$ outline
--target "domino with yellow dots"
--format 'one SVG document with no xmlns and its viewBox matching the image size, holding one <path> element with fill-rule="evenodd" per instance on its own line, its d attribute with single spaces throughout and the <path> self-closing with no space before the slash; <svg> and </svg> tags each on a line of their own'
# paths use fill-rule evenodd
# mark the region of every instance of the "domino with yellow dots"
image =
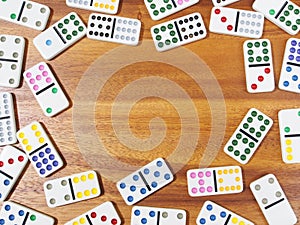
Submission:
<svg viewBox="0 0 300 225">
<path fill-rule="evenodd" d="M 46 198 L 47 205 L 52 208 L 77 202 L 97 197 L 101 194 L 100 183 L 99 185 L 97 174 L 95 171 L 88 171 L 76 174 L 68 176 L 51 180 L 44 183 L 44 191 Z"/>
<path fill-rule="evenodd" d="M 59 154 L 49 138 L 47 134 L 40 123 L 35 121 L 30 124 L 24 127 L 17 132 L 17 138 L 27 155 L 39 176 L 42 177 L 46 177 L 60 169 L 64 164 Z"/>
<path fill-rule="evenodd" d="M 243 191 L 243 184 L 242 171 L 241 167 L 237 166 L 227 166 L 225 167 L 217 167 L 197 169 L 192 169 L 187 171 L 187 175 L 188 191 L 189 195 L 193 197 L 201 196 L 205 196 L 226 194 L 230 194 L 239 193 Z"/>
<path fill-rule="evenodd" d="M 66 2 L 67 6 L 77 8 L 88 10 L 110 14 L 115 14 L 118 12 L 119 2 L 121 0 L 85 0 L 81 1 L 75 0 L 66 0 Z"/>
</svg>

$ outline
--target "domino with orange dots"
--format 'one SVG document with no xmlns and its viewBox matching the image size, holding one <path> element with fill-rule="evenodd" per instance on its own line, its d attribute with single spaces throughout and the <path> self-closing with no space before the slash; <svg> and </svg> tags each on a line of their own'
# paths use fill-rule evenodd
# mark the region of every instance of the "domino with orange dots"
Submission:
<svg viewBox="0 0 300 225">
<path fill-rule="evenodd" d="M 118 11 L 119 4 L 120 0 L 85 0 L 81 1 L 75 0 L 66 0 L 66 2 L 67 6 L 77 8 L 99 12 L 110 14 L 116 14 Z"/>
<path fill-rule="evenodd" d="M 192 169 L 187 171 L 188 192 L 191 197 L 204 196 L 239 193 L 243 191 L 243 182 L 242 171 L 241 167 L 237 166 L 228 166 L 224 167 L 217 167 L 196 169 Z"/>
<path fill-rule="evenodd" d="M 26 153 L 33 166 L 40 177 L 46 177 L 60 169 L 64 164 L 59 154 L 54 146 L 40 123 L 35 121 L 30 124 L 24 127 L 17 132 L 17 137 L 23 149 Z"/>
<path fill-rule="evenodd" d="M 47 205 L 52 208 L 77 202 L 97 197 L 101 194 L 100 186 L 97 175 L 96 171 L 87 171 L 81 173 L 75 174 L 68 176 L 51 180 L 44 183 L 44 191 L 46 198 Z"/>
<path fill-rule="evenodd" d="M 77 224 L 86 225 L 119 225 L 121 224 L 121 220 L 112 202 L 108 201 L 107 201 L 85 213 L 75 218 L 64 224 L 65 225 L 73 225 Z"/>
</svg>

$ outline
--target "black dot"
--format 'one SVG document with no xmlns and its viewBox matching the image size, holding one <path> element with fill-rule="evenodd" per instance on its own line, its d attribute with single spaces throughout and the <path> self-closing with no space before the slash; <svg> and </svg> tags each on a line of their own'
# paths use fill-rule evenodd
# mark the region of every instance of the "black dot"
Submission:
<svg viewBox="0 0 300 225">
<path fill-rule="evenodd" d="M 93 27 L 96 25 L 93 23 L 91 23 L 90 26 Z"/>
<path fill-rule="evenodd" d="M 108 18 L 108 22 L 111 22 L 112 20 L 112 18 Z"/>
<path fill-rule="evenodd" d="M 181 21 L 180 19 L 179 24 L 182 25 L 183 23 L 182 19 Z"/>
<path fill-rule="evenodd" d="M 93 34 L 96 36 L 98 36 L 98 32 L 97 31 Z"/>
<path fill-rule="evenodd" d="M 197 20 L 199 19 L 199 16 L 197 15 L 196 14 L 194 18 L 196 19 L 194 20 Z"/>
<path fill-rule="evenodd" d="M 195 32 L 194 35 L 197 36 L 198 36 L 198 32 Z"/>
<path fill-rule="evenodd" d="M 188 39 L 188 35 L 185 35 L 184 38 L 185 40 Z"/>
<path fill-rule="evenodd" d="M 108 30 L 110 30 L 110 25 L 107 25 L 106 28 Z"/>
<path fill-rule="evenodd" d="M 96 17 L 94 14 L 92 17 L 93 21 Z"/>
<path fill-rule="evenodd" d="M 204 32 L 202 29 L 201 31 L 198 32 L 202 35 Z"/>
<path fill-rule="evenodd" d="M 184 19 L 184 22 L 187 23 L 188 21 L 188 19 Z"/>
<path fill-rule="evenodd" d="M 98 26 L 99 29 L 102 29 L 102 26 L 104 25 L 100 24 Z"/>
<path fill-rule="evenodd" d="M 105 21 L 106 21 L 106 17 L 103 17 L 102 20 Z"/>
<path fill-rule="evenodd" d="M 105 35 L 103 34 L 105 33 L 101 32 L 100 31 L 99 36 L 103 37 Z"/>
<path fill-rule="evenodd" d="M 201 23 L 197 23 L 197 27 L 201 27 Z"/>
<path fill-rule="evenodd" d="M 189 37 L 192 38 L 193 38 L 194 35 L 193 34 L 189 34 Z"/>
<path fill-rule="evenodd" d="M 190 17 L 189 20 L 192 21 L 193 21 L 193 17 Z"/>
<path fill-rule="evenodd" d="M 189 25 L 189 29 L 193 29 L 193 25 Z"/>
<path fill-rule="evenodd" d="M 97 20 L 101 20 L 101 16 L 97 16 Z"/>
<path fill-rule="evenodd" d="M 183 32 L 187 31 L 185 30 L 187 29 L 183 27 L 181 30 Z"/>
<path fill-rule="evenodd" d="M 89 35 L 93 35 L 93 31 L 89 31 Z"/>
<path fill-rule="evenodd" d="M 109 33 L 107 33 L 106 32 L 105 37 L 109 37 Z"/>
</svg>

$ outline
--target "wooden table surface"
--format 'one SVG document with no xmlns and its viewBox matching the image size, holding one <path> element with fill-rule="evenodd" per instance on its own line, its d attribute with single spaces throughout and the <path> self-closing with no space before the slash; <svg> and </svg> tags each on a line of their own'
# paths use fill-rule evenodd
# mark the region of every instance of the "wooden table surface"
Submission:
<svg viewBox="0 0 300 225">
<path fill-rule="evenodd" d="M 73 218 L 106 201 L 113 201 L 122 218 L 122 224 L 130 225 L 131 207 L 125 204 L 115 185 L 115 179 L 133 171 L 131 165 L 141 167 L 158 157 L 168 158 L 181 142 L 189 143 L 189 135 L 181 139 L 182 118 L 194 115 L 188 108 L 178 112 L 172 102 L 177 100 L 184 108 L 185 100 L 175 96 L 165 99 L 151 95 L 134 103 L 123 96 L 123 102 L 114 103 L 120 92 L 139 79 L 157 77 L 174 82 L 186 93 L 193 104 L 199 124 L 187 124 L 191 131 L 190 136 L 199 138 L 187 163 L 180 165 L 181 157 L 186 156 L 184 151 L 178 154 L 179 165 L 174 182 L 138 203 L 139 205 L 185 209 L 188 213 L 188 224 L 194 224 L 199 211 L 206 200 L 212 200 L 260 225 L 267 224 L 249 188 L 251 182 L 268 173 L 274 173 L 281 184 L 296 214 L 300 219 L 300 201 L 299 186 L 300 168 L 299 164 L 286 165 L 281 158 L 281 153 L 277 114 L 280 109 L 300 107 L 300 98 L 298 94 L 282 91 L 277 88 L 272 93 L 250 94 L 246 91 L 242 44 L 247 39 L 211 33 L 203 40 L 186 45 L 184 51 L 191 55 L 198 56 L 211 70 L 211 77 L 215 77 L 225 99 L 215 99 L 208 97 L 191 76 L 179 68 L 159 61 L 153 52 L 153 61 L 141 61 L 118 69 L 97 92 L 94 112 L 85 111 L 85 105 L 92 100 L 80 98 L 76 89 L 85 72 L 96 59 L 106 54 L 113 59 L 107 66 L 111 67 L 131 56 L 146 43 L 151 50 L 151 38 L 150 29 L 153 25 L 194 12 L 201 12 L 207 29 L 212 5 L 211 0 L 202 0 L 197 4 L 158 22 L 151 19 L 142 0 L 121 0 L 118 16 L 137 18 L 142 21 L 141 44 L 137 47 L 125 47 L 118 44 L 96 41 L 85 38 L 54 59 L 48 62 L 63 86 L 72 104 L 68 110 L 52 118 L 45 117 L 28 87 L 22 79 L 20 88 L 14 89 L 1 88 L 1 91 L 9 91 L 15 94 L 17 110 L 18 129 L 35 120 L 41 121 L 56 144 L 66 163 L 64 168 L 47 178 L 40 178 L 30 164 L 10 199 L 43 212 L 56 218 L 57 224 L 61 225 Z M 206 150 L 210 138 L 218 135 L 221 145 L 209 146 L 212 152 L 219 152 L 212 162 L 204 161 L 211 166 L 241 165 L 226 155 L 222 149 L 250 107 L 255 107 L 274 119 L 274 125 L 249 163 L 242 166 L 244 179 L 244 191 L 239 194 L 205 197 L 190 197 L 187 191 L 186 170 L 199 167 L 201 159 L 210 155 Z M 52 209 L 47 207 L 43 191 L 43 183 L 48 180 L 84 171 L 94 169 L 100 174 L 102 187 L 104 191 L 101 196 L 90 200 Z M 139 139 L 148 139 L 151 134 L 149 126 L 150 121 L 159 116 L 164 122 L 166 130 L 165 135 L 161 137 L 161 143 L 149 150 L 140 151 L 122 143 L 119 138 L 127 139 L 126 134 L 122 138 L 122 127 L 116 131 L 112 124 L 118 125 L 119 121 L 128 121 L 132 136 Z M 31 41 L 40 32 L 0 20 L 1 33 L 24 36 L 27 41 L 24 70 L 43 60 Z M 286 41 L 290 36 L 266 19 L 263 38 L 271 39 L 273 50 L 273 56 L 275 68 L 275 80 L 277 86 Z M 49 26 L 71 11 L 77 12 L 86 24 L 91 12 L 67 7 L 64 0 L 37 1 L 47 5 L 52 9 Z M 88 153 L 92 144 L 87 140 L 84 147 L 78 145 L 76 138 L 85 138 L 92 132 L 101 139 L 103 147 L 93 146 L 100 151 Z M 79 124 L 83 124 L 86 115 L 93 113 L 96 132 L 83 128 L 72 130 Z M 251 10 L 252 1 L 242 0 L 231 5 L 231 7 Z M 214 130 L 212 122 L 217 111 L 222 113 L 214 122 L 222 129 L 223 124 L 224 138 L 221 130 Z M 122 110 L 112 110 L 115 106 L 121 108 L 129 108 L 129 120 Z M 78 115 L 78 105 L 81 105 L 82 121 L 73 114 Z M 103 161 L 101 154 L 112 156 L 111 160 Z M 106 68 L 102 68 L 95 77 L 100 79 Z M 153 84 L 164 90 L 164 86 L 156 80 Z M 171 50 L 163 55 L 176 54 L 178 50 Z M 149 93 L 148 85 L 145 81 L 144 86 L 145 94 Z M 154 129 L 160 131 L 162 127 L 154 122 Z M 137 59 L 144 58 L 140 51 L 136 55 Z M 182 57 L 181 63 L 185 64 L 188 58 Z M 122 48 L 129 49 L 128 54 L 122 52 Z M 212 114 L 210 104 L 217 110 Z M 125 167 L 117 167 L 117 163 L 123 163 Z M 87 92 L 94 88 L 86 85 Z M 300 5 L 300 0 L 293 0 L 296 4 Z M 176 160 L 172 159 L 171 166 Z"/>
</svg>

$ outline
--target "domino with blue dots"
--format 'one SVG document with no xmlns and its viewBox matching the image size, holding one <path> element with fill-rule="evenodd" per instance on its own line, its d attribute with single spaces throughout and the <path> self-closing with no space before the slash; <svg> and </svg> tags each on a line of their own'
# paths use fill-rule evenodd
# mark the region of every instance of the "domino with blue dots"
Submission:
<svg viewBox="0 0 300 225">
<path fill-rule="evenodd" d="M 35 121 L 20 129 L 17 133 L 17 137 L 23 149 L 29 158 L 34 168 L 40 177 L 46 177 L 52 174 L 60 169 L 64 164 L 59 154 L 45 131 L 40 123 Z"/>
<path fill-rule="evenodd" d="M 47 29 L 41 33 L 33 39 L 33 43 L 44 59 L 50 60 L 77 42 L 86 35 L 86 27 L 80 18 L 75 12 L 71 12 Z"/>
<path fill-rule="evenodd" d="M 54 225 L 55 221 L 54 218 L 24 206 L 14 202 L 9 201 L 5 201 L 7 202 L 4 202 L 0 212 L 0 224 L 3 225 Z"/>
<path fill-rule="evenodd" d="M 287 40 L 285 50 L 282 66 L 281 71 L 278 87 L 282 90 L 291 92 L 300 93 L 300 43 L 300 39 L 292 38 L 291 38 Z"/>
<path fill-rule="evenodd" d="M 250 225 L 254 225 L 254 223 L 240 216 L 221 206 L 211 201 L 206 201 L 203 206 L 196 220 L 197 225 L 232 225 L 241 224 Z"/>
<path fill-rule="evenodd" d="M 135 206 L 132 208 L 131 221 L 131 225 L 168 225 L 172 224 L 181 225 L 186 225 L 186 211 L 184 210 L 179 209 L 163 208 L 152 207 L 140 206 Z"/>
<path fill-rule="evenodd" d="M 20 178 L 23 172 L 28 161 L 26 154 L 12 146 L 7 145 L 9 146 L 5 146 L 1 152 L 0 157 L 0 201 L 4 201 L 12 191 L 13 187 L 14 189 L 15 184 Z"/>
<path fill-rule="evenodd" d="M 117 187 L 120 193 L 127 205 L 132 205 L 138 202 L 172 182 L 174 178 L 172 173 L 166 162 L 162 158 L 158 158 L 136 171 L 117 182 Z"/>
</svg>

